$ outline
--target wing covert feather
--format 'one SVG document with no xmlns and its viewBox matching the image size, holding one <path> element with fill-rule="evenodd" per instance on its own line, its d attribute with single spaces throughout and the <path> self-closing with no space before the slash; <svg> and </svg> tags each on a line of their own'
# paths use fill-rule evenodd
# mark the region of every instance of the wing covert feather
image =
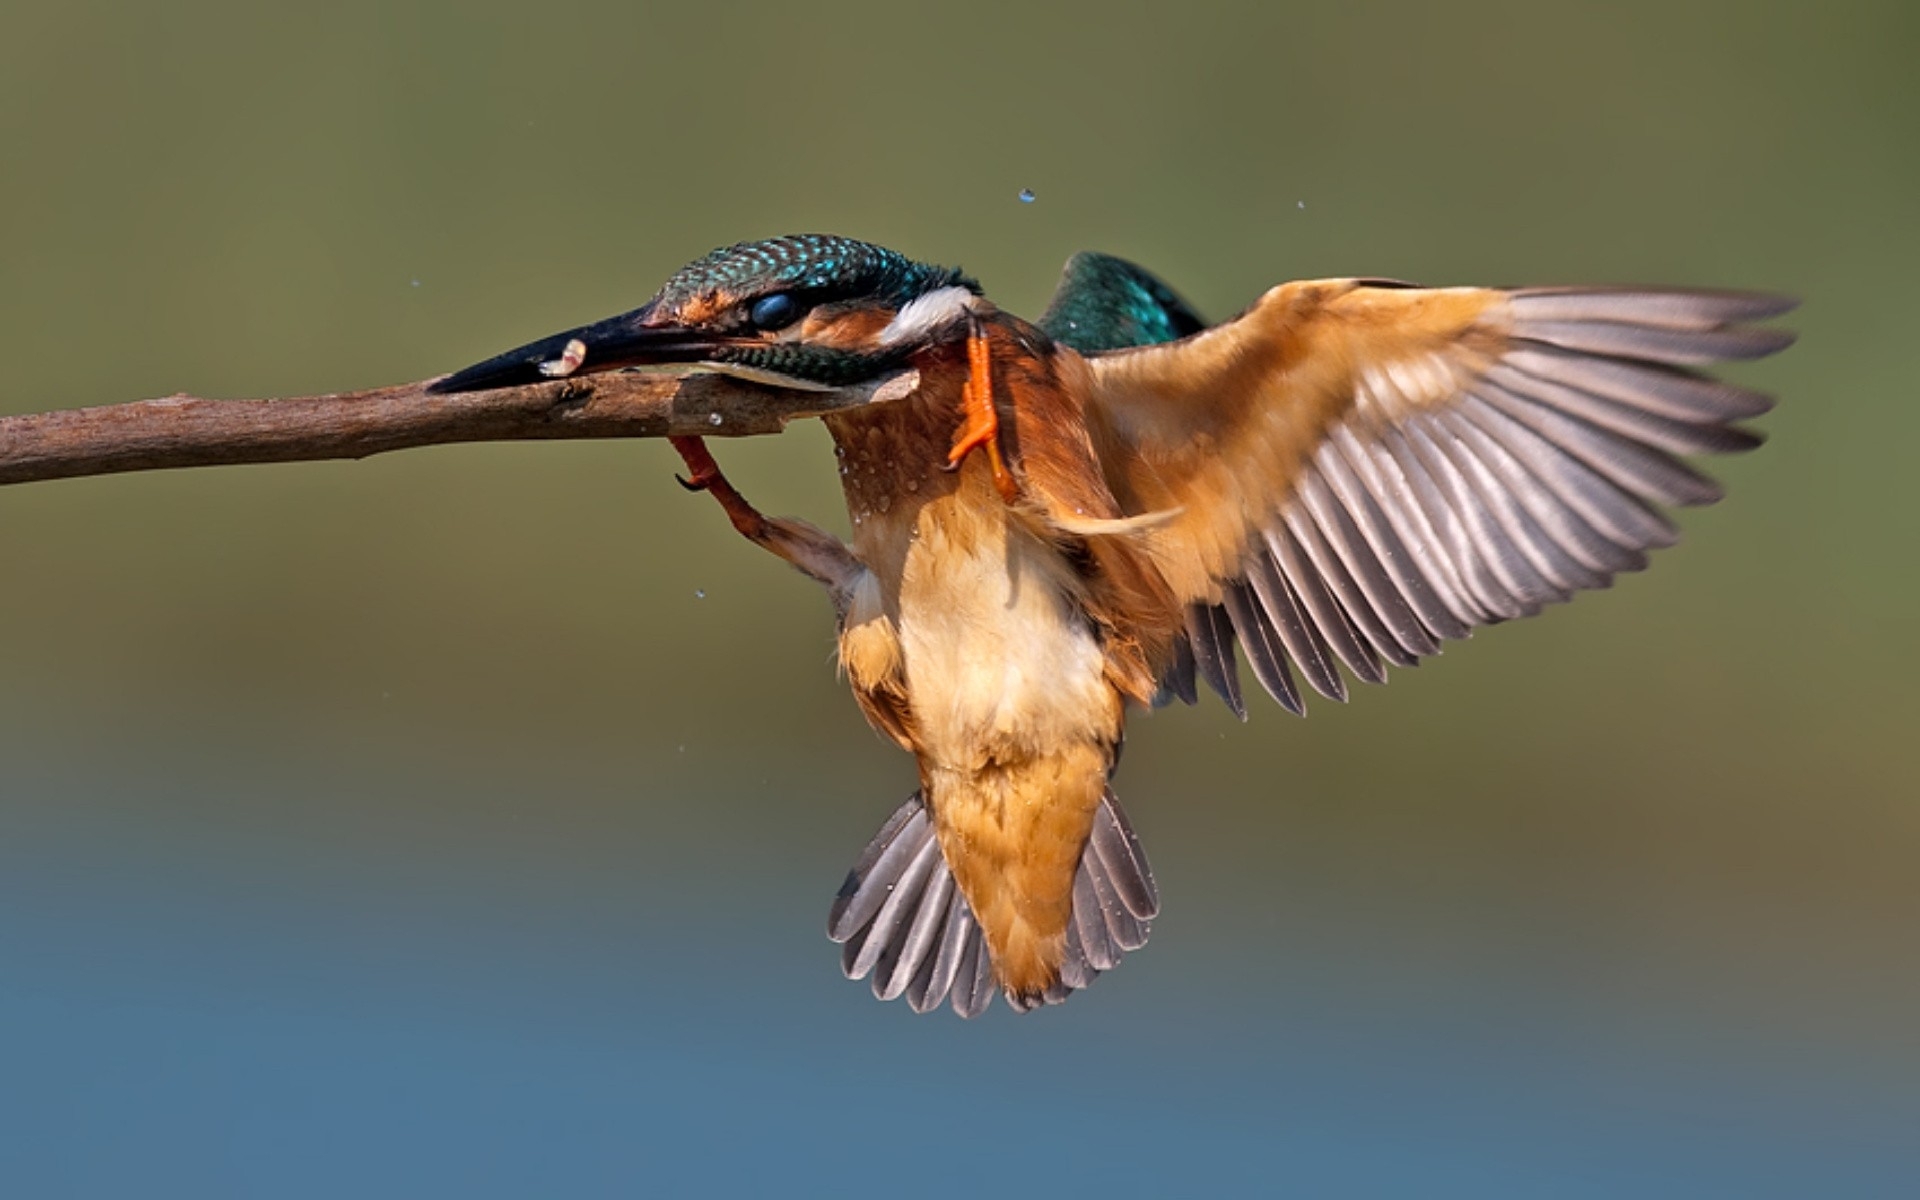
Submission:
<svg viewBox="0 0 1920 1200">
<path fill-rule="evenodd" d="M 1791 344 L 1791 333 L 1750 323 L 1790 310 L 1792 300 L 1758 293 L 1620 288 L 1430 289 L 1333 279 L 1279 285 L 1237 319 L 1174 342 L 1089 355 L 1094 391 L 1087 409 L 1101 463 L 1125 511 L 1174 514 L 1143 535 L 1188 613 L 1201 673 L 1234 703 L 1239 690 L 1228 682 L 1234 633 L 1248 646 L 1256 675 L 1283 707 L 1301 710 L 1294 671 L 1320 694 L 1345 699 L 1335 659 L 1361 680 L 1384 681 L 1384 664 L 1410 666 L 1476 627 L 1528 614 L 1645 566 L 1648 551 L 1676 541 L 1674 524 L 1656 507 L 1713 503 L 1721 490 L 1679 456 L 1748 450 L 1763 439 L 1733 423 L 1767 411 L 1771 398 L 1696 373 L 1698 363 L 1766 356 Z"/>
</svg>

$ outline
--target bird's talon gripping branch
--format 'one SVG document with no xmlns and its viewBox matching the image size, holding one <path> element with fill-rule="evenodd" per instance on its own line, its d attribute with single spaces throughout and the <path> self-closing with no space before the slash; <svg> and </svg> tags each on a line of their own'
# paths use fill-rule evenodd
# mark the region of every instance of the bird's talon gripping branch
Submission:
<svg viewBox="0 0 1920 1200">
<path fill-rule="evenodd" d="M 999 444 L 999 422 L 993 394 L 991 344 L 982 326 L 976 320 L 967 339 L 968 377 L 963 386 L 963 413 L 965 420 L 949 453 L 947 470 L 955 470 L 974 449 L 984 447 L 988 455 L 996 485 L 1003 498 L 1010 502 L 1018 496 L 1018 486 L 1004 463 Z"/>
</svg>

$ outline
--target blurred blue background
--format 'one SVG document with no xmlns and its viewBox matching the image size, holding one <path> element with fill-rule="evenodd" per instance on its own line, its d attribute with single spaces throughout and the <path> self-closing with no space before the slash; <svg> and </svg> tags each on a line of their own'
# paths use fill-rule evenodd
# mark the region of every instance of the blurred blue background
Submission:
<svg viewBox="0 0 1920 1200">
<path fill-rule="evenodd" d="M 0 1191 L 20 1196 L 1194 1193 L 1420 1196 L 1892 1196 L 1920 1194 L 1920 777 L 1913 760 L 1915 359 L 1920 9 L 1898 3 L 1019 6 L 547 4 L 117 5 L 0 1 L 0 413 L 154 396 L 306 394 L 422 377 L 642 301 L 672 268 L 718 244 L 796 230 L 840 231 L 971 270 L 1014 311 L 1037 312 L 1069 252 L 1095 247 L 1142 260 L 1219 317 L 1283 278 L 1370 273 L 1449 282 L 1641 281 L 1780 288 L 1806 297 L 1796 349 L 1736 374 L 1784 396 L 1761 453 L 1713 467 L 1731 489 L 1645 577 L 1471 643 L 1299 723 L 1263 702 L 1244 726 L 1214 705 L 1137 720 L 1120 780 L 1167 902 L 1152 947 L 1065 1009 L 965 1023 L 879 1004 L 840 977 L 823 914 L 853 854 L 913 783 L 910 762 L 869 734 L 831 669 L 831 619 L 816 589 L 730 534 L 717 510 L 673 486 L 671 451 L 656 443 L 454 446 L 369 460 L 67 481 L 0 491 Z M 845 527 L 821 430 L 716 449 L 757 502 Z"/>
</svg>

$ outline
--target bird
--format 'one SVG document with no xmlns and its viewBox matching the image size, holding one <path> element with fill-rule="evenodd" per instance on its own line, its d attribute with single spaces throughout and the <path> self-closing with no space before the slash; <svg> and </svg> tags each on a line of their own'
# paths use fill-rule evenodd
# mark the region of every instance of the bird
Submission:
<svg viewBox="0 0 1920 1200">
<path fill-rule="evenodd" d="M 838 663 L 870 725 L 916 758 L 919 785 L 866 846 L 831 905 L 828 924 L 846 975 L 914 1008 L 979 1016 L 999 993 L 1020 1013 L 1066 1000 L 1144 944 L 1161 902 L 1148 859 L 1111 786 L 1129 712 L 1200 699 L 1201 682 L 1246 720 L 1235 646 L 1274 702 L 1302 716 L 1307 690 L 1344 702 L 1350 677 L 1373 684 L 1485 626 L 1525 616 L 1646 566 L 1649 552 L 1678 540 L 1668 508 L 1714 503 L 1722 491 L 1686 457 L 1751 449 L 1763 436 L 1739 423 L 1769 411 L 1771 396 L 1703 374 L 1702 365 L 1767 356 L 1792 343 L 1791 332 L 1761 323 L 1796 306 L 1782 294 L 1664 287 L 1425 287 L 1380 277 L 1283 282 L 1232 319 L 1212 326 L 1161 279 L 1125 259 L 1087 251 L 1071 257 L 1046 311 L 1030 322 L 995 305 L 972 276 L 852 238 L 811 233 L 721 247 L 678 270 L 641 308 L 530 343 L 438 380 L 438 393 L 516 386 L 577 373 L 675 365 L 802 391 L 841 388 L 915 371 L 907 395 L 826 414 L 852 527 L 849 540 L 799 519 L 764 516 L 734 487 L 700 438 L 674 438 L 689 489 L 711 493 L 737 531 L 826 587 L 837 618 Z"/>
</svg>

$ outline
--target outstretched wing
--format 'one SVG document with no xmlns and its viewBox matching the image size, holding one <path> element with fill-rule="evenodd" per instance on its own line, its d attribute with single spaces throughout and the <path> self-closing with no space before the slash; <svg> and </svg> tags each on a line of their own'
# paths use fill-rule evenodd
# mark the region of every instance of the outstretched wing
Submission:
<svg viewBox="0 0 1920 1200">
<path fill-rule="evenodd" d="M 1749 324 L 1794 307 L 1786 298 L 1751 293 L 1631 289 L 1425 289 L 1384 282 L 1339 280 L 1277 286 L 1239 319 L 1173 343 L 1093 355 L 1090 418 L 1109 483 L 1127 511 L 1178 513 L 1147 536 L 1188 610 L 1188 643 L 1167 686 L 1191 699 L 1195 670 L 1244 716 L 1231 648 L 1237 636 L 1264 687 L 1287 709 L 1303 711 L 1295 670 L 1321 695 L 1346 698 L 1336 661 L 1364 681 L 1384 681 L 1386 664 L 1409 666 L 1477 626 L 1525 615 L 1645 565 L 1647 551 L 1677 539 L 1660 507 L 1712 503 L 1721 490 L 1679 456 L 1750 449 L 1761 437 L 1733 423 L 1768 410 L 1769 397 L 1703 377 L 1692 366 L 1771 354 L 1792 342 L 1789 332 Z"/>
</svg>

